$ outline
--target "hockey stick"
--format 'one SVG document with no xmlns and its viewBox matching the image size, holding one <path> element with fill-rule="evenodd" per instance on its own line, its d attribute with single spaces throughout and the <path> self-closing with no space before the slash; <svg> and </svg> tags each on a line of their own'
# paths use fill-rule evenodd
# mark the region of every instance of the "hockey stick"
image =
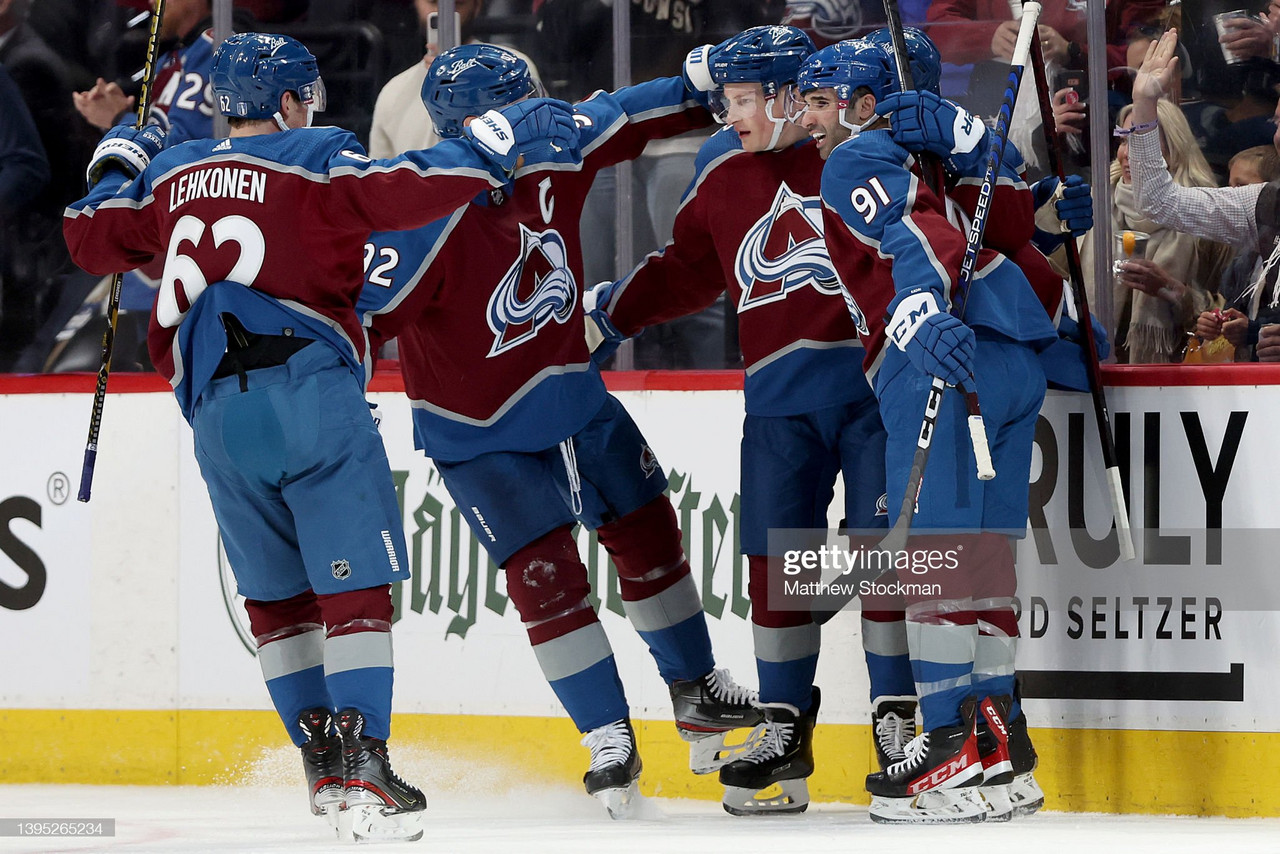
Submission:
<svg viewBox="0 0 1280 854">
<path fill-rule="evenodd" d="M 108 306 L 108 326 L 103 339 L 102 359 L 98 374 L 77 499 L 81 502 L 89 502 L 90 498 L 106 392 L 117 325 L 122 286 L 123 273 L 115 273 L 112 278 Z M 150 105 L 153 74 L 157 59 L 160 24 L 163 14 L 164 0 L 154 0 L 155 7 L 151 22 L 141 90 L 138 98 L 135 128 L 140 129 L 145 126 Z"/>
<path fill-rule="evenodd" d="M 1074 235 L 1067 232 L 1065 246 L 1071 288 L 1079 324 L 1084 333 L 1090 390 L 1103 456 L 1105 471 L 1121 556 L 1125 560 L 1133 560 L 1136 555 L 1114 441 L 1112 429 L 1085 286 L 1079 249 Z M 1039 109 L 1046 140 L 1050 169 L 1058 178 L 1061 186 L 1065 185 L 1066 176 L 1062 153 L 1047 82 L 1041 42 L 1035 38 L 1032 43 L 1032 62 L 1038 94 Z"/>
<path fill-rule="evenodd" d="M 977 392 L 970 387 L 964 389 L 971 443 L 973 447 L 979 480 L 988 480 L 995 477 Z M 897 0 L 884 0 L 883 4 L 889 33 L 893 44 L 893 56 L 901 90 L 905 92 L 915 88 Z M 940 158 L 930 152 L 922 152 L 917 155 L 926 183 L 940 200 L 944 198 L 945 179 Z M 945 386 L 939 379 L 931 391 L 921 430 L 921 441 L 925 441 L 926 431 L 931 438 L 939 401 L 933 398 Z M 962 320 L 967 292 L 967 285 L 961 293 L 957 314 Z"/>
<path fill-rule="evenodd" d="M 962 317 L 976 268 L 978 255 L 990 210 L 990 203 L 1002 160 L 1010 122 L 1041 8 L 1037 1 L 1024 4 L 1021 24 L 1007 83 L 974 213 L 970 221 L 966 248 L 957 284 L 958 315 Z M 905 549 L 915 513 L 915 505 L 930 451 L 938 413 L 946 385 L 942 379 L 935 377 L 931 386 L 918 440 L 900 510 L 893 527 L 880 545 L 880 549 L 893 553 Z M 970 434 L 976 429 L 983 429 L 982 446 L 986 446 L 984 427 L 970 415 Z M 963 389 L 966 396 L 974 394 L 970 389 Z"/>
</svg>

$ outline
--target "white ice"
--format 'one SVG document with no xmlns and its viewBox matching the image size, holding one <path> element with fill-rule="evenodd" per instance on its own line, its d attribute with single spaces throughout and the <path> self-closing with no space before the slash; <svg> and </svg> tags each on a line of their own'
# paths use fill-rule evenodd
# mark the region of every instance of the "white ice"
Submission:
<svg viewBox="0 0 1280 854">
<path fill-rule="evenodd" d="M 864 807 L 817 802 L 802 816 L 733 818 L 713 801 L 645 799 L 639 820 L 613 821 L 578 787 L 531 783 L 510 769 L 481 766 L 461 759 L 405 750 L 396 765 L 406 777 L 422 784 L 429 802 L 422 841 L 361 846 L 359 850 L 418 851 L 434 854 L 588 852 L 615 854 L 666 854 L 670 852 L 745 854 L 843 852 L 1016 852 L 1090 854 L 1145 852 L 1201 854 L 1213 850 L 1232 853 L 1280 851 L 1280 819 L 1236 819 L 1044 813 L 1008 824 L 940 827 L 890 827 L 870 823 Z M 352 852 L 355 843 L 335 839 L 325 824 L 307 811 L 297 754 L 283 749 L 270 752 L 247 773 L 218 786 L 127 786 L 7 785 L 0 788 L 0 818 L 115 818 L 114 838 L 0 839 L 0 852 L 55 854 L 61 852 L 169 852 L 185 854 L 212 852 Z"/>
</svg>

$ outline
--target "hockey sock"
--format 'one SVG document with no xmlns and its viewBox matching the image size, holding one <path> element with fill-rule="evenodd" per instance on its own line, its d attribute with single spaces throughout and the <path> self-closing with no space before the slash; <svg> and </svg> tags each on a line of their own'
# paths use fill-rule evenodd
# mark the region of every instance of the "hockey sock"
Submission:
<svg viewBox="0 0 1280 854">
<path fill-rule="evenodd" d="M 714 669 L 714 660 L 700 597 L 684 552 L 674 510 L 666 496 L 660 496 L 637 510 L 598 528 L 599 540 L 612 558 L 618 572 L 620 590 L 626 615 L 648 647 L 666 683 L 699 678 Z"/>
<path fill-rule="evenodd" d="M 973 579 L 973 591 L 978 633 L 974 663 L 973 690 L 976 697 L 1014 695 L 1016 643 L 1019 631 L 1011 600 L 1016 591 L 1016 573 L 1014 553 L 1008 537 L 997 533 L 985 533 L 980 536 L 981 565 L 975 568 Z M 1012 720 L 1020 714 L 1020 705 L 1015 698 L 1007 716 Z"/>
<path fill-rule="evenodd" d="M 387 740 L 390 733 L 393 673 L 391 631 L 393 608 L 389 585 L 317 597 L 326 622 L 327 634 L 324 644 L 324 664 L 325 678 L 335 709 L 356 708 L 365 718 L 365 737 Z"/>
<path fill-rule="evenodd" d="M 271 601 L 246 600 L 245 605 L 257 646 L 259 663 L 272 701 L 290 738 L 297 747 L 307 740 L 298 725 L 298 718 L 304 710 L 320 707 L 334 709 L 324 679 L 324 633 L 323 620 L 314 591 L 309 590 L 285 600 Z"/>
<path fill-rule="evenodd" d="M 915 687 L 907 641 L 904 604 L 901 595 L 863 595 L 862 600 L 862 643 L 869 677 L 871 698 L 890 696 L 914 696 Z M 890 571 L 881 576 L 878 580 L 889 584 L 897 580 L 896 572 Z"/>
<path fill-rule="evenodd" d="M 768 559 L 764 556 L 748 556 L 749 574 L 748 591 L 751 602 L 751 613 L 754 648 L 762 703 L 787 703 L 804 712 L 811 706 L 813 685 L 820 646 L 820 626 L 814 622 L 808 610 L 773 610 L 768 605 Z"/>
<path fill-rule="evenodd" d="M 925 731 L 945 726 L 957 725 L 961 722 L 960 705 L 973 691 L 971 682 L 977 634 L 976 620 L 970 600 L 935 600 L 908 605 L 906 611 L 906 627 L 912 667 Z"/>
<path fill-rule="evenodd" d="M 583 733 L 629 716 L 628 706 L 609 641 L 587 597 L 590 592 L 587 571 L 578 554 L 569 526 L 562 526 L 518 550 L 504 563 L 509 597 L 520 614 L 542 673 L 579 730 Z"/>
</svg>

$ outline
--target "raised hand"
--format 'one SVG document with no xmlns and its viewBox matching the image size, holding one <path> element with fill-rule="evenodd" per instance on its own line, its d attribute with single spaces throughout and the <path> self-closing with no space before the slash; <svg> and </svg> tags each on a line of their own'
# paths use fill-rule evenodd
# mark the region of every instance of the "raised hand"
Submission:
<svg viewBox="0 0 1280 854">
<path fill-rule="evenodd" d="M 971 160 L 980 159 L 985 152 L 986 127 L 981 121 L 958 105 L 927 90 L 912 90 L 888 95 L 876 105 L 876 113 L 889 118 L 891 135 L 895 142 L 909 151 L 929 151 L 952 163 L 947 164 L 955 171 L 966 172 Z"/>
<path fill-rule="evenodd" d="M 1174 91 L 1175 79 L 1180 73 L 1177 51 L 1178 38 L 1176 29 L 1169 29 L 1159 39 L 1150 44 L 1133 83 L 1132 93 L 1136 109 L 1139 103 L 1143 102 L 1153 105 L 1156 100 Z"/>
</svg>

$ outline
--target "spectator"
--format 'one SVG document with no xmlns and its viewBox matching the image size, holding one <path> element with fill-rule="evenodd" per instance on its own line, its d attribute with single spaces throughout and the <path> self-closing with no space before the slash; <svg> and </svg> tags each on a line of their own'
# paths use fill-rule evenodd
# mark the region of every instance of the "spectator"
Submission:
<svg viewBox="0 0 1280 854">
<path fill-rule="evenodd" d="M 1260 361 L 1280 361 L 1280 324 L 1261 314 L 1263 308 L 1280 310 L 1275 281 L 1280 260 L 1280 181 L 1221 188 L 1195 189 L 1180 187 L 1172 181 L 1161 148 L 1159 135 L 1151 133 L 1165 117 L 1158 104 L 1162 95 L 1172 89 L 1180 71 L 1177 30 L 1170 30 L 1150 46 L 1133 85 L 1133 118 L 1140 129 L 1129 136 L 1134 194 L 1141 211 L 1155 222 L 1209 239 L 1224 241 L 1238 250 L 1255 251 L 1263 261 L 1249 285 L 1257 296 L 1260 316 L 1249 321 L 1245 343 L 1253 345 L 1256 334 L 1255 357 Z M 1197 333 L 1204 337 L 1235 331 L 1237 326 L 1197 323 Z M 1272 142 L 1280 152 L 1280 129 Z M 1240 319 L 1224 316 L 1223 321 Z"/>
<path fill-rule="evenodd" d="M 74 115 L 67 66 L 26 22 L 31 0 L 0 0 L 0 60 L 17 88 L 35 126 L 48 161 L 51 179 L 41 193 L 32 200 L 21 217 L 8 223 L 3 238 L 5 245 L 23 249 L 10 258 L 6 269 L 0 330 L 0 370 L 9 370 L 19 352 L 28 344 L 48 311 L 48 304 L 55 297 L 58 277 L 72 267 L 61 234 L 61 214 L 66 205 L 81 195 L 84 171 L 95 141 Z M 1 121 L 9 125 L 8 112 Z"/>
<path fill-rule="evenodd" d="M 1149 234 L 1143 255 L 1119 262 L 1113 288 L 1116 325 L 1114 338 L 1118 360 L 1134 364 L 1179 362 L 1183 345 L 1200 312 L 1213 307 L 1221 262 L 1213 257 L 1213 247 L 1201 245 L 1196 236 L 1159 225 L 1142 214 L 1138 208 L 1131 178 L 1128 140 L 1134 129 L 1131 105 L 1121 110 L 1117 134 L 1122 138 L 1111 171 L 1112 195 L 1112 231 L 1116 236 L 1128 230 Z M 1169 170 L 1176 184 L 1187 187 L 1215 187 L 1211 171 L 1194 141 L 1184 116 L 1172 102 L 1164 101 L 1159 107 L 1161 136 L 1169 158 Z M 1092 253 L 1098 250 L 1095 233 L 1086 237 L 1084 269 L 1092 269 Z"/>
<path fill-rule="evenodd" d="M 0 231 L 8 233 L 10 225 L 41 192 L 50 179 L 49 165 L 35 125 L 16 85 L 4 67 L 0 64 L 0 113 L 6 117 L 4 123 L 0 125 Z M 0 296 L 4 291 L 17 245 L 5 239 L 0 245 Z"/>
<path fill-rule="evenodd" d="M 428 29 L 428 17 L 438 13 L 438 0 L 413 0 L 419 21 L 426 38 L 423 58 L 389 80 L 379 93 L 373 113 L 369 150 L 371 156 L 378 158 L 392 157 L 403 151 L 431 147 L 440 140 L 421 99 L 421 90 L 428 68 L 439 52 L 438 29 Z M 473 34 L 477 18 L 483 14 L 485 0 L 457 0 L 455 6 L 460 22 L 459 41 L 463 44 L 478 43 Z M 528 57 L 508 46 L 501 45 L 525 61 L 535 82 L 542 88 L 538 72 Z"/>
</svg>

